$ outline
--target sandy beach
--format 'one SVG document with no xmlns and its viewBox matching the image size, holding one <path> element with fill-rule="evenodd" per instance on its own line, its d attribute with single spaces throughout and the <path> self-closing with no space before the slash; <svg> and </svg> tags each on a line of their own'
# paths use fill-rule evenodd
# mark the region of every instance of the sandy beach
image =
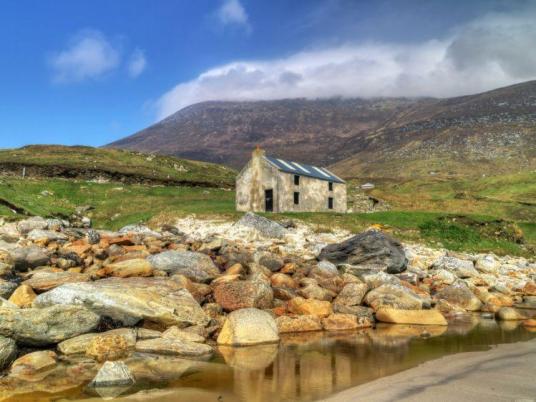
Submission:
<svg viewBox="0 0 536 402">
<path fill-rule="evenodd" d="M 536 339 L 528 342 L 500 345 L 488 351 L 457 354 L 427 362 L 417 367 L 356 387 L 344 391 L 324 400 L 328 402 L 344 402 L 365 401 L 369 402 L 392 401 L 435 401 L 439 402 L 470 401 L 502 402 L 507 401 L 525 402 L 536 401 L 536 383 L 535 379 L 536 359 Z"/>
</svg>

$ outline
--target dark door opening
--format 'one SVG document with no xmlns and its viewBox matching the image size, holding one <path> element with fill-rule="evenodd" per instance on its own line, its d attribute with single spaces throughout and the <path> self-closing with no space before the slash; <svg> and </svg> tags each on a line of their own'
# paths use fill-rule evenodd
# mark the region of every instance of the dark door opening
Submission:
<svg viewBox="0 0 536 402">
<path fill-rule="evenodd" d="M 273 212 L 273 190 L 271 189 L 267 189 L 269 190 L 265 190 L 265 211 L 268 212 Z"/>
<path fill-rule="evenodd" d="M 333 209 L 333 201 L 334 201 L 333 197 L 329 197 L 328 200 L 328 209 Z"/>
</svg>

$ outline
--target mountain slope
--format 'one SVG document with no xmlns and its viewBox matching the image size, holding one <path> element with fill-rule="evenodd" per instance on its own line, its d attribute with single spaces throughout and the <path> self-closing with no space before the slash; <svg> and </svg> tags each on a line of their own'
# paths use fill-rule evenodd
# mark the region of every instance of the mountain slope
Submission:
<svg viewBox="0 0 536 402">
<path fill-rule="evenodd" d="M 187 107 L 158 123 L 131 136 L 109 145 L 113 147 L 149 151 L 221 163 L 236 167 L 242 166 L 249 157 L 250 150 L 259 144 L 269 153 L 314 164 L 331 165 L 335 171 L 345 177 L 399 178 L 432 175 L 453 177 L 524 171 L 536 168 L 536 80 L 475 95 L 446 99 L 411 99 L 405 98 L 289 100 L 247 102 L 205 102 Z"/>
</svg>

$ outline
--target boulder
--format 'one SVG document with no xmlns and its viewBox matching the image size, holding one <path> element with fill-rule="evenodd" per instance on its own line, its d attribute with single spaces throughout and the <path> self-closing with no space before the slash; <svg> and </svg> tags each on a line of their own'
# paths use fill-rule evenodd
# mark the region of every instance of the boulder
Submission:
<svg viewBox="0 0 536 402">
<path fill-rule="evenodd" d="M 191 358 L 196 357 L 201 357 L 210 356 L 213 351 L 213 347 L 201 343 L 173 338 L 165 338 L 157 338 L 139 341 L 136 344 L 135 349 L 139 352 L 178 356 Z"/>
<path fill-rule="evenodd" d="M 405 270 L 408 262 L 402 246 L 398 241 L 382 232 L 373 230 L 369 230 L 337 244 L 332 244 L 323 248 L 318 258 L 321 260 L 325 259 L 336 264 L 344 264 L 357 265 L 363 268 L 379 271 L 385 271 L 389 273 L 399 273 Z"/>
<path fill-rule="evenodd" d="M 131 349 L 134 348 L 137 338 L 137 332 L 144 331 L 149 331 L 142 328 L 137 329 L 127 328 L 121 328 L 99 333 L 88 333 L 71 338 L 59 343 L 57 346 L 58 351 L 65 355 L 85 353 L 92 341 L 97 337 L 101 338 L 101 342 L 102 344 L 102 338 L 121 336 L 126 341 L 127 347 Z M 159 331 L 157 336 L 160 336 Z"/>
<path fill-rule="evenodd" d="M 270 308 L 273 300 L 273 292 L 270 286 L 264 282 L 247 280 L 245 281 L 235 281 L 219 283 L 214 287 L 214 297 L 217 303 L 221 305 L 224 310 L 228 311 L 232 311 L 240 309 L 253 307 L 263 309 Z"/>
<path fill-rule="evenodd" d="M 418 310 L 423 308 L 424 300 L 410 289 L 401 285 L 385 284 L 367 293 L 364 300 L 366 304 L 373 308 L 376 312 L 382 308 L 387 307 L 406 310 Z"/>
<path fill-rule="evenodd" d="M 0 336 L 0 371 L 10 365 L 15 358 L 17 354 L 17 349 L 16 342 L 12 339 Z"/>
<path fill-rule="evenodd" d="M 477 311 L 482 307 L 482 303 L 473 293 L 464 282 L 459 281 L 447 287 L 446 287 L 434 295 L 436 300 L 443 299 L 451 304 L 456 305 L 465 309 L 469 311 Z"/>
<path fill-rule="evenodd" d="M 0 297 L 5 299 L 9 298 L 18 286 L 16 283 L 0 279 Z"/>
<path fill-rule="evenodd" d="M 447 322 L 443 315 L 437 310 L 429 309 L 431 310 L 404 310 L 385 308 L 376 312 L 376 319 L 382 322 L 398 324 L 407 324 L 430 325 L 447 325 Z"/>
<path fill-rule="evenodd" d="M 105 362 L 89 385 L 91 387 L 107 387 L 126 386 L 134 384 L 135 381 L 126 364 L 121 361 L 117 361 L 113 362 Z"/>
<path fill-rule="evenodd" d="M 55 272 L 43 271 L 35 271 L 30 278 L 23 282 L 24 285 L 27 285 L 36 290 L 41 292 L 50 290 L 63 284 L 70 283 L 87 282 L 90 278 L 88 274 L 68 271 Z"/>
<path fill-rule="evenodd" d="M 332 312 L 332 308 L 331 303 L 327 301 L 323 301 L 312 299 L 305 299 L 301 297 L 295 297 L 288 302 L 288 307 L 289 311 L 295 314 L 302 315 L 312 315 L 320 318 L 328 316 Z"/>
<path fill-rule="evenodd" d="M 478 271 L 486 273 L 496 273 L 499 269 L 501 265 L 499 261 L 492 255 L 487 255 L 480 257 L 476 260 L 475 265 L 475 267 Z"/>
<path fill-rule="evenodd" d="M 161 234 L 152 230 L 146 226 L 145 225 L 137 224 L 133 224 L 122 227 L 119 231 L 120 234 L 128 235 L 131 234 L 137 234 L 142 235 L 146 237 L 150 237 L 159 238 L 162 236 Z"/>
<path fill-rule="evenodd" d="M 14 269 L 17 271 L 26 271 L 30 268 L 33 268 L 46 265 L 49 263 L 49 257 L 41 247 L 33 246 L 29 247 L 18 247 L 10 250 L 10 254 L 13 260 L 14 264 Z"/>
<path fill-rule="evenodd" d="M 452 272 L 445 269 L 435 269 L 430 272 L 432 281 L 442 284 L 450 285 L 457 281 L 458 277 Z"/>
<path fill-rule="evenodd" d="M 251 212 L 247 212 L 240 220 L 236 222 L 235 226 L 242 226 L 254 229 L 258 232 L 261 236 L 269 238 L 283 238 L 288 232 L 283 226 L 276 222 L 270 220 L 261 216 L 255 214 Z"/>
<path fill-rule="evenodd" d="M 468 260 L 462 260 L 462 259 L 450 256 L 443 256 L 437 261 L 433 264 L 434 268 L 444 269 L 453 273 L 459 278 L 463 278 L 478 277 L 479 275 L 478 271 L 476 270 L 472 261 Z"/>
<path fill-rule="evenodd" d="M 284 266 L 284 262 L 282 258 L 275 254 L 267 252 L 262 252 L 260 253 L 256 253 L 254 257 L 254 261 L 259 264 L 267 268 L 272 272 L 276 272 L 280 270 Z"/>
<path fill-rule="evenodd" d="M 59 304 L 81 304 L 103 316 L 107 316 L 128 326 L 133 325 L 142 319 L 170 326 L 207 325 L 208 318 L 200 306 L 188 291 L 171 279 L 167 278 L 135 278 L 108 278 L 93 282 L 65 284 L 45 293 L 39 295 L 34 302 L 34 306 L 41 307 Z"/>
<path fill-rule="evenodd" d="M 300 315 L 296 316 L 281 316 L 276 319 L 276 323 L 278 328 L 279 333 L 287 333 L 302 332 L 315 331 L 322 330 L 322 325 L 320 320 L 317 316 L 311 315 Z"/>
<path fill-rule="evenodd" d="M 66 305 L 59 305 L 43 308 L 14 309 L 10 308 L 0 308 L 0 334 L 14 339 L 20 343 L 35 346 L 40 346 L 57 343 L 62 341 L 84 333 L 90 332 L 96 328 L 101 318 L 93 312 L 82 306 Z"/>
<path fill-rule="evenodd" d="M 372 308 L 364 306 L 346 306 L 338 304 L 333 304 L 333 312 L 338 313 L 346 314 L 350 314 L 354 315 L 358 317 L 364 317 L 368 319 L 372 322 L 374 321 L 374 311 Z"/>
<path fill-rule="evenodd" d="M 329 331 L 333 331 L 350 330 L 359 328 L 372 327 L 372 322 L 368 318 L 364 317 L 358 317 L 352 314 L 348 314 L 334 313 L 322 319 L 322 326 L 324 330 Z"/>
<path fill-rule="evenodd" d="M 62 233 L 54 231 L 37 229 L 35 229 L 27 234 L 27 238 L 35 242 L 42 241 L 48 242 L 57 241 L 64 241 L 68 240 L 68 236 Z"/>
<path fill-rule="evenodd" d="M 334 292 L 323 288 L 318 285 L 314 279 L 305 278 L 299 283 L 305 286 L 298 290 L 298 295 L 303 297 L 307 299 L 312 299 L 326 301 L 331 301 L 336 295 Z"/>
<path fill-rule="evenodd" d="M 103 268 L 97 271 L 97 275 L 102 276 L 109 276 L 125 278 L 128 277 L 147 277 L 153 275 L 153 268 L 151 264 L 148 260 L 140 258 L 135 258 L 122 261 L 107 265 Z"/>
<path fill-rule="evenodd" d="M 41 351 L 38 351 L 26 354 L 14 361 L 10 370 L 10 375 L 15 377 L 24 378 L 29 378 L 38 373 L 49 370 L 55 367 L 57 363 L 56 359 L 57 357 L 53 351 L 45 350 Z"/>
<path fill-rule="evenodd" d="M 21 308 L 31 307 L 33 301 L 36 297 L 36 295 L 32 288 L 28 285 L 22 284 L 15 290 L 8 300 L 10 302 Z"/>
<path fill-rule="evenodd" d="M 100 362 L 117 360 L 128 356 L 129 352 L 130 346 L 126 338 L 117 334 L 106 334 L 102 335 L 97 335 L 90 340 L 85 351 L 86 355 Z"/>
<path fill-rule="evenodd" d="M 273 317 L 268 313 L 264 311 L 252 308 L 248 308 L 234 311 L 227 316 L 224 323 L 217 340 L 218 344 L 234 346 L 241 346 L 265 343 L 271 343 L 278 342 L 279 338 L 277 325 Z"/>
<path fill-rule="evenodd" d="M 46 219 L 39 217 L 33 217 L 26 219 L 22 220 L 17 223 L 17 229 L 20 233 L 24 235 L 34 230 L 44 230 L 48 227 L 48 223 Z"/>
<path fill-rule="evenodd" d="M 196 252 L 172 250 L 149 256 L 147 260 L 155 269 L 174 274 L 181 274 L 196 282 L 207 282 L 219 275 L 219 270 L 208 255 Z"/>
<path fill-rule="evenodd" d="M 327 278 L 339 275 L 339 272 L 335 264 L 332 263 L 326 260 L 322 260 L 313 268 L 312 273 Z"/>
<path fill-rule="evenodd" d="M 349 283 L 345 285 L 334 301 L 334 304 L 348 306 L 357 306 L 361 304 L 368 290 L 368 286 L 363 283 L 357 283 Z"/>
<path fill-rule="evenodd" d="M 504 321 L 525 320 L 528 318 L 527 316 L 514 308 L 510 307 L 501 307 L 496 314 L 497 319 Z"/>
<path fill-rule="evenodd" d="M 292 289 L 297 288 L 297 284 L 291 276 L 283 273 L 274 273 L 270 278 L 271 283 L 272 287 L 280 287 Z"/>
<path fill-rule="evenodd" d="M 162 333 L 160 337 L 167 339 L 172 339 L 182 341 L 191 342 L 204 343 L 205 339 L 203 336 L 193 333 L 182 330 L 175 326 L 172 326 Z"/>
</svg>

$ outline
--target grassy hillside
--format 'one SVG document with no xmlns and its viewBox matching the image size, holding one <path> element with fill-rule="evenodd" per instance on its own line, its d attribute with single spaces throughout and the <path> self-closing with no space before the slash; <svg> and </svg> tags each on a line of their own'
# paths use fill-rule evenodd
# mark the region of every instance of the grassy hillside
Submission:
<svg viewBox="0 0 536 402">
<path fill-rule="evenodd" d="M 390 180 L 375 180 L 376 188 L 372 191 L 372 195 L 386 200 L 397 209 L 486 215 L 527 222 L 536 222 L 536 172 L 528 172 L 522 173 L 483 177 L 476 179 L 457 179 L 435 178 L 396 181 Z M 355 188 L 367 178 L 350 182 L 350 190 L 355 192 Z"/>
<path fill-rule="evenodd" d="M 49 177 L 58 177 L 88 179 L 101 179 L 131 183 L 144 183 L 175 184 L 211 187 L 230 187 L 234 185 L 235 170 L 217 164 L 153 155 L 121 150 L 96 148 L 76 146 L 77 147 L 38 145 L 25 147 L 18 149 L 0 151 L 0 172 L 20 176 L 24 166 L 28 176 Z"/>
</svg>

